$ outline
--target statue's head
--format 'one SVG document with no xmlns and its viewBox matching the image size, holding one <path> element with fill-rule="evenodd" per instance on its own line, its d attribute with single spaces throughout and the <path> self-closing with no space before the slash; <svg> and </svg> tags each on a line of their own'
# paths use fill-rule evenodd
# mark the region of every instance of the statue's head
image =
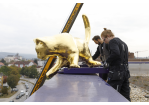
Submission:
<svg viewBox="0 0 149 105">
<path fill-rule="evenodd" d="M 48 50 L 46 44 L 42 41 L 38 39 L 34 39 L 34 41 L 36 44 L 35 51 L 36 49 L 37 56 L 39 59 L 46 60 L 48 58 L 47 54 Z"/>
</svg>

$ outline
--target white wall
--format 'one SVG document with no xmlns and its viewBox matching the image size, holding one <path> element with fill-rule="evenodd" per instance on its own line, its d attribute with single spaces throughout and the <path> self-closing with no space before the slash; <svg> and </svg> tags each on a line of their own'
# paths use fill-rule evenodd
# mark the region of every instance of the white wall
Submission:
<svg viewBox="0 0 149 105">
<path fill-rule="evenodd" d="M 46 62 L 47 61 L 37 61 L 39 67 L 40 66 L 44 66 Z"/>
<path fill-rule="evenodd" d="M 4 59 L 7 63 L 15 59 L 13 58 L 15 57 L 5 57 Z"/>
<path fill-rule="evenodd" d="M 14 65 L 18 67 L 18 64 L 16 64 Z"/>
<path fill-rule="evenodd" d="M 30 66 L 34 65 L 33 62 L 31 62 L 27 65 Z"/>
<path fill-rule="evenodd" d="M 8 66 L 12 66 L 14 64 L 8 64 Z"/>
<path fill-rule="evenodd" d="M 37 68 L 37 70 L 40 74 L 41 72 L 43 68 L 44 67 L 39 67 L 41 68 Z"/>
<path fill-rule="evenodd" d="M 20 68 L 24 67 L 23 66 L 23 64 L 20 64 Z"/>
<path fill-rule="evenodd" d="M 149 64 L 129 64 L 130 75 L 131 74 L 133 76 L 137 75 L 140 76 L 149 76 Z"/>
</svg>

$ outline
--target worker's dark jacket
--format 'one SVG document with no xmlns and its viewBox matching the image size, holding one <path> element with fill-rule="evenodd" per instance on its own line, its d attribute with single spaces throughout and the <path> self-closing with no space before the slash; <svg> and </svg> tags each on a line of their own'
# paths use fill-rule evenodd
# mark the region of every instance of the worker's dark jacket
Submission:
<svg viewBox="0 0 149 105">
<path fill-rule="evenodd" d="M 130 75 L 128 67 L 128 48 L 127 46 L 121 39 L 117 38 L 112 38 L 114 39 L 110 40 L 109 45 L 109 50 L 110 54 L 107 60 L 105 61 L 110 64 L 110 69 L 108 75 L 108 82 L 106 82 L 110 85 L 122 95 L 127 99 L 130 101 L 131 101 L 130 96 L 130 92 L 129 81 Z"/>
<path fill-rule="evenodd" d="M 110 55 L 106 61 L 108 63 L 109 63 L 110 66 L 118 66 L 124 63 L 127 64 L 128 64 L 128 47 L 127 46 L 121 39 L 117 38 L 112 38 L 114 39 L 110 40 L 109 45 L 109 49 Z M 124 51 L 121 49 L 125 48 L 125 54 L 124 52 L 125 56 L 125 57 L 124 59 L 124 55 L 122 55 L 122 51 Z M 122 45 L 123 42 L 123 47 Z"/>
<path fill-rule="evenodd" d="M 103 44 L 102 42 L 103 46 L 101 49 L 101 44 L 98 46 L 96 51 L 94 55 L 92 56 L 93 60 L 94 60 L 100 56 L 102 56 L 99 58 L 103 61 L 106 61 L 107 57 L 108 59 L 109 54 L 108 49 L 108 45 L 104 43 Z M 103 48 L 103 52 L 102 50 Z"/>
<path fill-rule="evenodd" d="M 109 53 L 108 44 L 103 43 L 103 45 L 102 49 L 100 45 L 99 48 L 99 49 L 101 53 L 102 60 L 103 62 L 106 61 L 107 57 L 108 59 Z M 103 48 L 103 52 L 102 50 Z"/>
<path fill-rule="evenodd" d="M 100 45 L 97 47 L 97 49 L 94 55 L 92 56 L 93 60 L 97 59 L 99 57 L 100 53 L 99 47 Z"/>
</svg>

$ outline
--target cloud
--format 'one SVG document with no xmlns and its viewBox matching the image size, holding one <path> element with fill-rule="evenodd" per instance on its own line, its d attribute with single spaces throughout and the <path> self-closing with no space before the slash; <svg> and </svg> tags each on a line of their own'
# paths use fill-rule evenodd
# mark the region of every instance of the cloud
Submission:
<svg viewBox="0 0 149 105">
<path fill-rule="evenodd" d="M 6 50 L 9 52 L 13 51 L 30 53 L 35 54 L 37 53 L 34 51 L 35 45 L 33 39 L 38 37 L 51 36 L 56 34 L 61 33 L 62 29 L 64 26 L 73 8 L 75 3 L 45 3 L 43 0 L 43 3 L 38 3 L 38 0 L 37 3 L 30 2 L 24 3 L 0 3 L 0 33 L 2 41 L 0 41 L 0 51 Z M 72 29 L 70 30 L 70 34 L 74 36 L 79 38 L 84 39 L 85 35 L 85 31 L 83 22 L 82 18 L 82 14 L 86 14 L 89 19 L 91 27 L 91 37 L 89 46 L 91 51 L 95 52 L 97 47 L 91 39 L 95 35 L 100 35 L 103 30 L 103 28 L 107 28 L 112 30 L 116 37 L 120 38 L 127 43 L 130 51 L 134 52 L 138 50 L 148 50 L 149 46 L 148 35 L 149 19 L 148 21 L 149 16 L 148 11 L 149 9 L 148 4 L 143 1 L 136 1 L 134 2 L 125 0 L 127 1 L 121 3 L 116 0 L 112 1 L 114 2 L 108 1 L 109 2 L 89 3 L 84 3 L 82 8 L 73 25 Z M 149 56 L 147 52 L 142 52 L 141 56 Z"/>
</svg>

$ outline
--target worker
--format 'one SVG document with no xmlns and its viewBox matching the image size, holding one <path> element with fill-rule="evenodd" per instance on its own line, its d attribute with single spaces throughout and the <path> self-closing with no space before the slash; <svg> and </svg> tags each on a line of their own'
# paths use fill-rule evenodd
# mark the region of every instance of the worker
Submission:
<svg viewBox="0 0 149 105">
<path fill-rule="evenodd" d="M 113 87 L 115 89 L 127 99 L 130 101 L 131 101 L 130 98 L 130 91 L 129 82 L 130 74 L 128 68 L 128 48 L 125 42 L 124 42 L 119 38 L 115 37 L 111 30 L 107 30 L 105 27 L 104 30 L 101 34 L 101 37 L 105 43 L 109 45 L 109 55 L 107 59 L 106 60 L 107 63 L 109 63 L 109 68 L 108 79 L 107 83 Z"/>
<path fill-rule="evenodd" d="M 105 60 L 107 59 L 109 54 L 108 49 L 108 44 L 105 44 L 102 39 L 101 39 L 99 35 L 97 35 L 93 37 L 92 40 L 96 43 L 94 44 L 98 44 L 97 50 L 96 51 L 94 55 L 92 56 L 93 60 L 97 59 L 99 56 L 101 60 L 104 65 Z M 103 73 L 102 75 L 102 79 L 106 82 L 107 82 L 107 73 Z"/>
</svg>

